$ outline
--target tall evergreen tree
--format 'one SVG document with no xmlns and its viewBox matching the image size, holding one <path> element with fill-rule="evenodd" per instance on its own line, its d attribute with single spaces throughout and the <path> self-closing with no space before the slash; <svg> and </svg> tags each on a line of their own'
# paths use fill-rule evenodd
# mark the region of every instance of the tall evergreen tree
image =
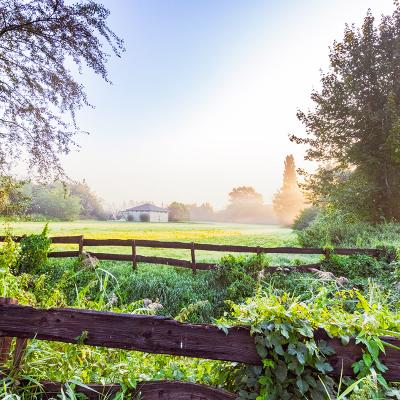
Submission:
<svg viewBox="0 0 400 400">
<path fill-rule="evenodd" d="M 361 27 L 357 29 L 354 25 L 346 26 L 343 41 L 334 43 L 330 50 L 330 68 L 321 78 L 322 88 L 313 92 L 311 96 L 315 106 L 313 110 L 306 112 L 298 111 L 298 117 L 305 126 L 307 137 L 292 136 L 291 140 L 308 146 L 306 159 L 320 162 L 320 167 L 314 174 L 306 175 L 306 185 L 314 204 L 347 213 L 372 222 L 378 222 L 384 220 L 400 220 L 400 10 L 399 3 L 395 1 L 395 9 L 392 15 L 383 17 L 377 27 L 373 16 L 369 10 Z"/>
<path fill-rule="evenodd" d="M 274 195 L 273 204 L 274 210 L 280 222 L 284 225 L 289 225 L 293 222 L 295 218 L 304 207 L 305 203 L 303 195 L 298 185 L 295 164 L 293 155 L 287 155 L 285 161 L 284 166 L 283 183 L 281 189 Z"/>
</svg>

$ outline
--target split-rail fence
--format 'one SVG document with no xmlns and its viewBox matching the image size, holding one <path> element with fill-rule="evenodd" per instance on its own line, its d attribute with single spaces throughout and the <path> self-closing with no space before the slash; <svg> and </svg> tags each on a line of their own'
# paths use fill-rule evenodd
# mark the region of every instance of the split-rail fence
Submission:
<svg viewBox="0 0 400 400">
<path fill-rule="evenodd" d="M 50 238 L 53 244 L 77 244 L 78 250 L 54 251 L 50 251 L 48 257 L 58 258 L 77 257 L 88 254 L 100 260 L 123 261 L 131 262 L 134 268 L 140 263 L 160 264 L 193 269 L 194 272 L 198 270 L 210 270 L 216 268 L 216 263 L 204 262 L 200 262 L 196 260 L 196 251 L 224 252 L 233 253 L 312 255 L 322 255 L 328 258 L 331 254 L 342 255 L 365 254 L 378 258 L 383 250 L 377 249 L 343 248 L 328 249 L 320 248 L 278 247 L 249 246 L 237 245 L 230 245 L 184 242 L 163 241 L 134 239 L 91 239 L 81 236 L 58 236 Z M 185 260 L 166 257 L 140 255 L 137 251 L 139 247 L 161 249 L 181 249 L 190 251 L 190 260 Z M 320 268 L 320 263 L 314 264 L 283 266 L 269 266 L 265 272 L 273 272 L 277 271 L 290 272 L 295 271 L 304 272 Z M 86 251 L 84 247 L 126 247 L 130 248 L 130 254 L 122 254 Z M 17 236 L 12 238 L 16 241 L 21 241 L 25 236 Z M 6 237 L 0 237 L 0 241 L 4 241 Z"/>
<path fill-rule="evenodd" d="M 14 357 L 10 362 L 15 370 L 19 370 L 28 339 L 53 341 L 138 351 L 149 353 L 166 354 L 207 359 L 228 361 L 256 365 L 261 365 L 261 360 L 257 352 L 254 337 L 251 336 L 249 328 L 238 326 L 229 328 L 227 334 L 214 325 L 181 323 L 165 317 L 141 315 L 123 314 L 77 309 L 40 309 L 19 305 L 16 300 L 0 298 L 0 368 L 9 358 L 12 338 L 16 338 Z M 159 381 L 155 382 L 140 382 L 132 394 L 134 399 L 138 395 L 143 400 L 167 400 L 171 399 L 188 400 L 232 400 L 236 398 L 235 394 L 200 384 L 171 381 Z M 326 340 L 336 353 L 328 358 L 333 368 L 332 376 L 352 375 L 352 364 L 362 357 L 363 348 L 352 340 L 344 346 L 339 339 L 331 338 L 322 330 L 315 330 L 314 335 L 317 340 Z M 390 381 L 400 381 L 400 352 L 393 347 L 400 346 L 400 339 L 383 336 L 382 340 L 390 345 L 380 359 L 388 368 L 385 377 Z M 101 399 L 104 394 L 113 395 L 121 388 L 116 384 L 105 385 L 93 384 L 88 386 L 95 391 L 82 387 L 77 388 L 91 399 Z M 58 382 L 47 382 L 42 382 L 43 398 L 49 398 L 60 391 L 62 384 Z"/>
</svg>

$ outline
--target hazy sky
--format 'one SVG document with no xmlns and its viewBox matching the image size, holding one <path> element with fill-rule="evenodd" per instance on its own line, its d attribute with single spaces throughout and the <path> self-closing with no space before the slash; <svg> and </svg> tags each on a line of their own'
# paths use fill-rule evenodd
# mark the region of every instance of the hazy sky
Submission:
<svg viewBox="0 0 400 400">
<path fill-rule="evenodd" d="M 65 169 L 72 179 L 85 179 L 95 191 L 108 202 L 151 200 L 159 204 L 176 200 L 189 203 L 209 201 L 219 208 L 226 203 L 228 192 L 237 185 L 253 185 L 269 203 L 272 195 L 280 186 L 285 155 L 293 152 L 298 166 L 305 166 L 302 148 L 289 142 L 288 133 L 302 134 L 303 128 L 296 120 L 296 109 L 310 106 L 309 96 L 313 87 L 319 87 L 319 69 L 327 69 L 328 47 L 334 39 L 341 39 L 345 22 L 355 22 L 359 26 L 369 6 L 375 15 L 392 12 L 392 0 L 102 0 L 111 11 L 110 22 L 114 30 L 124 38 L 127 50 L 122 59 L 113 59 L 109 66 L 112 87 L 86 71 L 80 78 L 86 86 L 89 98 L 96 108 L 79 113 L 79 126 L 92 134 L 76 138 L 82 148 L 64 159 Z"/>
</svg>

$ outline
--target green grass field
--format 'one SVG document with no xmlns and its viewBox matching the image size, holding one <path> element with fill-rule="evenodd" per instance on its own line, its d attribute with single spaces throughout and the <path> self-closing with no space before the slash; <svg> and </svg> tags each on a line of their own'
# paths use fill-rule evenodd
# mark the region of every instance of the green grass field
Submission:
<svg viewBox="0 0 400 400">
<path fill-rule="evenodd" d="M 218 223 L 138 223 L 115 221 L 100 221 L 83 220 L 72 222 L 49 222 L 49 234 L 53 236 L 74 235 L 83 235 L 87 238 L 147 239 L 151 240 L 197 242 L 202 243 L 224 244 L 258 246 L 272 247 L 290 245 L 296 245 L 296 237 L 292 230 L 273 225 L 226 224 Z M 43 228 L 44 222 L 11 222 L 12 235 L 39 233 Z M 139 253 L 145 255 L 155 255 L 186 259 L 190 256 L 187 250 L 140 248 Z M 204 252 L 198 251 L 195 256 L 199 261 L 212 260 L 218 260 L 224 253 Z M 96 251 L 119 253 L 130 252 L 130 248 L 116 247 L 97 247 Z M 74 246 L 58 245 L 57 249 L 66 248 L 70 249 Z M 95 250 L 90 248 L 86 250 Z"/>
</svg>

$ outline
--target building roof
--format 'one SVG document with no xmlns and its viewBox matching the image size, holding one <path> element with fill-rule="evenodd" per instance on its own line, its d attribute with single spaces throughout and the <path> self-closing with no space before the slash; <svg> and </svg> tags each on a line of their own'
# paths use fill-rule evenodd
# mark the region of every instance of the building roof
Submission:
<svg viewBox="0 0 400 400">
<path fill-rule="evenodd" d="M 148 203 L 137 206 L 124 210 L 127 211 L 131 211 L 148 212 L 152 212 L 150 211 L 157 212 L 168 212 L 168 209 L 159 207 L 149 203 Z"/>
</svg>

